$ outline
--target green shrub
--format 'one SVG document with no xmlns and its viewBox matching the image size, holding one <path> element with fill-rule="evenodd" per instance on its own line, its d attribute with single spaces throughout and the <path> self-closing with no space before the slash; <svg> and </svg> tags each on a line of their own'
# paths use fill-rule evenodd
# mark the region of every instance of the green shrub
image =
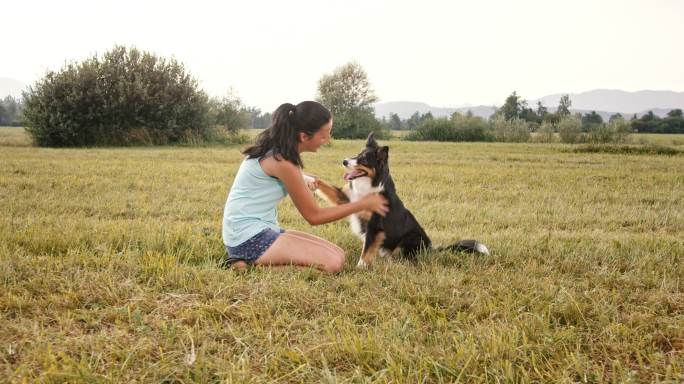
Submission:
<svg viewBox="0 0 684 384">
<path fill-rule="evenodd" d="M 594 124 L 590 126 L 587 135 L 587 142 L 594 143 L 600 144 L 605 143 L 623 143 L 627 141 L 628 137 L 632 132 L 631 125 L 629 122 L 622 120 L 614 120 L 607 124 Z"/>
<path fill-rule="evenodd" d="M 508 120 L 500 116 L 493 119 L 492 121 L 494 140 L 500 142 L 528 142 L 530 138 L 530 131 L 527 122 L 521 119 L 515 118 Z"/>
<path fill-rule="evenodd" d="M 244 129 L 251 126 L 251 113 L 243 105 L 239 98 L 231 94 L 221 98 L 214 97 L 209 100 L 209 117 L 212 125 L 221 125 L 226 134 L 237 135 L 240 129 Z"/>
<path fill-rule="evenodd" d="M 181 143 L 204 137 L 205 130 L 209 127 L 207 94 L 198 89 L 196 80 L 187 73 L 182 64 L 131 48 L 116 46 L 100 58 L 94 56 L 80 63 L 69 63 L 58 72 L 50 72 L 24 93 L 26 128 L 36 144 L 43 146 L 79 146 Z"/>
<path fill-rule="evenodd" d="M 453 125 L 455 130 L 461 138 L 461 141 L 491 141 L 492 137 L 488 123 L 483 118 L 470 114 L 462 115 L 458 113 L 451 114 L 450 120 Z"/>
<path fill-rule="evenodd" d="M 430 119 L 423 121 L 416 130 L 406 135 L 405 140 L 424 141 L 486 141 L 488 140 L 486 123 L 479 124 L 470 124 L 464 120 L 449 119 L 442 117 L 443 118 Z"/>
<path fill-rule="evenodd" d="M 558 130 L 561 142 L 566 143 L 576 143 L 581 141 L 581 121 L 577 117 L 571 116 L 566 116 L 561 119 L 558 124 Z"/>
<path fill-rule="evenodd" d="M 444 118 L 440 118 L 426 119 L 419 125 L 417 129 L 406 136 L 404 140 L 423 141 L 491 141 L 491 136 L 489 135 L 487 123 L 482 118 L 468 115 L 461 115 L 455 112 L 450 119 Z"/>
<path fill-rule="evenodd" d="M 609 123 L 614 133 L 614 142 L 621 143 L 628 142 L 630 136 L 634 131 L 629 121 L 621 120 L 616 120 Z"/>
<path fill-rule="evenodd" d="M 365 139 L 370 132 L 374 132 L 376 138 L 381 139 L 389 137 L 389 131 L 383 128 L 382 123 L 376 119 L 372 110 L 353 110 L 343 112 L 333 115 L 333 136 L 336 138 L 359 139 Z"/>
<path fill-rule="evenodd" d="M 198 144 L 202 143 L 221 144 L 231 145 L 232 144 L 246 144 L 252 142 L 253 138 L 247 134 L 241 133 L 237 131 L 226 130 L 225 126 L 217 125 L 213 125 L 206 129 L 203 137 L 195 141 L 186 141 L 187 144 Z"/>
<path fill-rule="evenodd" d="M 608 124 L 593 124 L 587 127 L 587 141 L 590 143 L 609 143 L 613 141 L 613 137 L 614 135 Z"/>
<path fill-rule="evenodd" d="M 556 141 L 555 134 L 555 129 L 552 123 L 545 121 L 541 125 L 537 131 L 535 138 L 536 142 L 549 143 Z"/>
</svg>

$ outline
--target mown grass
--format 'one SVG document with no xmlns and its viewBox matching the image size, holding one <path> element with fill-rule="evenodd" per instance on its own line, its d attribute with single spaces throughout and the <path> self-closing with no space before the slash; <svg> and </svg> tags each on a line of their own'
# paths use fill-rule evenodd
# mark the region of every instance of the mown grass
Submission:
<svg viewBox="0 0 684 384">
<path fill-rule="evenodd" d="M 649 144 L 665 146 L 684 146 L 684 135 L 678 134 L 648 134 L 643 133 L 639 134 L 631 135 L 632 140 L 639 144 Z"/>
<path fill-rule="evenodd" d="M 575 152 L 582 153 L 602 153 L 648 155 L 665 155 L 669 156 L 684 155 L 684 151 L 674 147 L 665 146 L 652 144 L 648 145 L 637 145 L 615 144 L 589 144 L 587 145 L 579 145 L 570 149 Z"/>
<path fill-rule="evenodd" d="M 0 147 L 13 146 L 22 146 L 22 147 L 31 145 L 31 139 L 29 135 L 25 132 L 24 128 L 20 127 L 8 127 L 0 126 Z"/>
<path fill-rule="evenodd" d="M 381 258 L 369 272 L 353 269 L 361 247 L 343 222 L 310 228 L 287 199 L 279 209 L 283 227 L 304 230 L 332 240 L 350 252 L 344 273 L 332 276 L 299 269 L 256 269 L 243 273 L 217 268 L 224 252 L 219 233 L 223 204 L 240 158 L 238 147 L 97 149 L 48 149 L 3 145 L 0 149 L 0 338 L 0 381 L 14 382 L 653 382 L 684 381 L 684 205 L 684 157 L 570 152 L 563 145 L 474 143 L 418 143 L 391 141 L 390 162 L 400 195 L 438 245 L 462 238 L 479 238 L 493 250 L 489 257 L 443 253 L 423 256 L 417 264 Z M 329 180 L 340 180 L 339 159 L 357 152 L 363 142 L 338 140 L 317 154 L 305 155 L 306 170 Z"/>
</svg>

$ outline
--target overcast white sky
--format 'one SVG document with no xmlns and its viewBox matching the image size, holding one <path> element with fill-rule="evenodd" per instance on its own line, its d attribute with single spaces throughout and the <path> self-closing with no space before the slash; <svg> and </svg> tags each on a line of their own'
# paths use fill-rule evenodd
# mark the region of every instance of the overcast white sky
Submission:
<svg viewBox="0 0 684 384">
<path fill-rule="evenodd" d="M 7 0 L 0 9 L 0 24 L 5 35 L 1 43 L 0 77 L 10 77 L 31 85 L 48 70 L 59 70 L 65 62 L 103 53 L 116 44 L 130 45 L 164 56 L 172 56 L 183 63 L 210 95 L 224 95 L 231 86 L 244 103 L 270 112 L 283 102 L 296 102 L 314 98 L 318 78 L 353 59 L 364 67 L 381 101 L 421 101 L 436 106 L 499 104 L 514 90 L 529 100 L 550 94 L 604 88 L 634 91 L 646 89 L 684 91 L 684 0 L 613 1 L 609 0 L 554 0 L 402 1 L 392 0 L 278 1 L 253 0 L 235 1 L 147 1 L 141 0 L 63 1 Z"/>
</svg>

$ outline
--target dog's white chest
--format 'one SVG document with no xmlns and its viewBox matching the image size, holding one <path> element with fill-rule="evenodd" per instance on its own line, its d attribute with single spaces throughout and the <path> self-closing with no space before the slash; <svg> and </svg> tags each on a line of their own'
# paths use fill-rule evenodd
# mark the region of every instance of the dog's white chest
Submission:
<svg viewBox="0 0 684 384">
<path fill-rule="evenodd" d="M 370 178 L 364 177 L 356 179 L 351 182 L 350 201 L 355 202 L 372 193 L 378 193 L 383 191 L 383 186 L 372 187 Z M 357 214 L 351 214 L 349 218 L 351 229 L 354 234 L 362 240 L 365 240 L 365 233 L 362 225 L 361 220 Z"/>
<path fill-rule="evenodd" d="M 369 194 L 382 192 L 384 188 L 381 184 L 376 187 L 372 187 L 370 178 L 366 177 L 362 177 L 351 181 L 351 194 L 350 199 L 352 202 L 357 201 Z"/>
</svg>

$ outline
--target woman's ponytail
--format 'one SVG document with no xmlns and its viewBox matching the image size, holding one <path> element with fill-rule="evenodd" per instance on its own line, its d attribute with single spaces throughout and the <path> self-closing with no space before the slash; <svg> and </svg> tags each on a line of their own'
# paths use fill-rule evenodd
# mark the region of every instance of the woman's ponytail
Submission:
<svg viewBox="0 0 684 384">
<path fill-rule="evenodd" d="M 329 122 L 332 116 L 328 110 L 322 104 L 312 101 L 306 101 L 296 105 L 285 103 L 280 105 L 273 113 L 271 125 L 258 136 L 254 145 L 249 147 L 242 152 L 250 158 L 261 158 L 272 149 L 275 159 L 284 158 L 300 167 L 304 167 L 298 152 L 299 132 L 304 132 L 307 136 L 312 136 L 324 125 Z"/>
</svg>

